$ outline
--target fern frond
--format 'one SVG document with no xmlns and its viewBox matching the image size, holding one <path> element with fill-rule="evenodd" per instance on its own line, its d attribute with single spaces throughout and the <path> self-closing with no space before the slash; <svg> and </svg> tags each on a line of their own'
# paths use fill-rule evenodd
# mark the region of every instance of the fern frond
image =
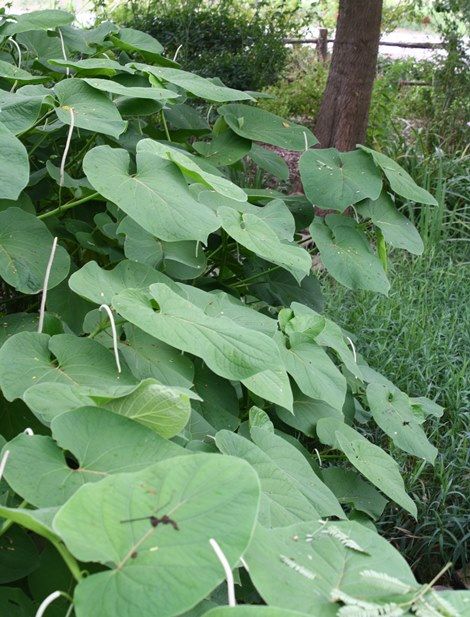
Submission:
<svg viewBox="0 0 470 617">
<path fill-rule="evenodd" d="M 407 593 L 412 590 L 412 587 L 396 578 L 384 573 L 371 570 L 365 570 L 360 573 L 367 581 L 369 583 L 376 587 L 392 593 Z"/>
<path fill-rule="evenodd" d="M 442 617 L 442 613 L 424 599 L 420 598 L 419 600 L 412 605 L 412 609 L 417 617 Z"/>
<path fill-rule="evenodd" d="M 332 525 L 324 528 L 321 532 L 332 537 L 338 540 L 342 544 L 346 547 L 352 550 L 362 553 L 368 554 L 367 551 L 362 548 L 351 538 L 337 527 Z"/>
<path fill-rule="evenodd" d="M 340 617 L 399 617 L 404 614 L 404 610 L 395 604 L 391 603 L 391 604 L 382 605 L 371 608 L 366 608 L 358 606 L 346 605 L 340 608 L 337 614 Z"/>
<path fill-rule="evenodd" d="M 331 602 L 337 602 L 339 601 L 346 605 L 356 606 L 364 608 L 377 608 L 381 606 L 378 604 L 364 601 L 349 595 L 339 589 L 333 589 L 330 594 L 330 598 Z"/>
<path fill-rule="evenodd" d="M 446 617 L 460 617 L 460 613 L 446 600 L 434 591 L 431 593 L 431 597 L 438 609 L 440 613 Z"/>
<path fill-rule="evenodd" d="M 304 577 L 310 580 L 315 580 L 316 576 L 313 572 L 301 565 L 292 559 L 287 557 L 283 555 L 280 555 L 280 558 L 283 563 Z"/>
</svg>

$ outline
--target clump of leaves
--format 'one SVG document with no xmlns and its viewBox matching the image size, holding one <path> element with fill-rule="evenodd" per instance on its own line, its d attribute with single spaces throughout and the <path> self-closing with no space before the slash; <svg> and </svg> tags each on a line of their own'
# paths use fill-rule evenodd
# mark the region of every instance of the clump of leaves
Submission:
<svg viewBox="0 0 470 617">
<path fill-rule="evenodd" d="M 421 428 L 428 416 L 440 416 L 442 409 L 426 398 L 409 398 L 357 356 L 351 338 L 321 312 L 321 290 L 312 270 L 312 253 L 318 252 L 330 274 L 348 287 L 387 293 L 386 252 L 387 244 L 420 254 L 423 245 L 414 227 L 394 206 L 394 195 L 430 205 L 435 201 L 390 159 L 365 147 L 349 153 L 312 149 L 316 141 L 310 130 L 257 108 L 254 96 L 187 72 L 162 55 L 162 46 L 147 34 L 106 23 L 88 31 L 73 27 L 73 15 L 57 10 L 2 17 L 0 76 L 0 273 L 3 283 L 0 364 L 2 454 L 1 516 L 0 605 L 4 614 L 43 615 L 49 604 L 80 617 L 140 617 L 236 613 L 278 615 L 319 613 L 451 615 L 467 612 L 468 595 L 432 594 L 430 587 L 420 587 L 399 554 L 369 527 L 390 499 L 413 515 L 417 512 L 392 457 L 361 434 L 361 423 L 376 423 L 398 448 L 432 464 L 437 453 Z M 289 197 L 272 190 L 250 190 L 233 182 L 248 157 L 267 172 L 285 172 L 264 143 L 303 153 L 300 165 L 306 198 Z M 231 605 L 235 602 L 230 569 L 241 570 L 237 599 L 252 606 L 217 608 L 226 598 L 218 587 L 227 576 Z M 320 467 L 298 440 L 299 433 L 308 437 L 329 468 Z M 323 219 L 314 217 L 312 204 L 336 211 Z M 198 112 L 203 100 L 211 106 L 204 117 Z M 343 214 L 353 205 L 356 219 Z M 278 581 L 292 585 L 288 595 Z"/>
</svg>

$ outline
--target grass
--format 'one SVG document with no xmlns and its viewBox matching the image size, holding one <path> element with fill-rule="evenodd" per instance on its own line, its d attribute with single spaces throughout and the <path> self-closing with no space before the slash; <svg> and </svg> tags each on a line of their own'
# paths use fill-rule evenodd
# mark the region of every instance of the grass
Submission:
<svg viewBox="0 0 470 617">
<path fill-rule="evenodd" d="M 407 488 L 418 504 L 418 522 L 391 504 L 380 524 L 380 531 L 400 549 L 422 581 L 429 580 L 450 560 L 458 570 L 470 562 L 470 513 L 468 507 L 468 489 L 470 485 L 469 437 L 470 433 L 470 305 L 468 300 L 470 288 L 468 250 L 466 243 L 453 243 L 430 248 L 420 259 L 395 254 L 392 258 L 390 276 L 393 287 L 388 298 L 347 290 L 326 278 L 325 283 L 327 306 L 326 313 L 348 330 L 356 334 L 358 350 L 365 356 L 370 364 L 389 378 L 399 387 L 412 396 L 426 395 L 446 407 L 442 420 L 427 423 L 426 432 L 440 452 L 434 467 L 402 454 L 378 431 L 371 437 L 390 451 L 401 462 Z"/>
</svg>

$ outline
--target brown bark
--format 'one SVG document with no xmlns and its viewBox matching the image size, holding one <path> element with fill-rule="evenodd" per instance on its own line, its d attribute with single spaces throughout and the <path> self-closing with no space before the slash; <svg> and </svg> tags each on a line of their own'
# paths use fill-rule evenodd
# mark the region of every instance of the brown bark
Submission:
<svg viewBox="0 0 470 617">
<path fill-rule="evenodd" d="M 364 143 L 373 84 L 375 79 L 383 0 L 340 0 L 337 27 L 330 69 L 327 84 L 316 123 L 315 134 L 323 148 L 334 147 L 343 151 L 354 149 L 357 143 Z"/>
</svg>

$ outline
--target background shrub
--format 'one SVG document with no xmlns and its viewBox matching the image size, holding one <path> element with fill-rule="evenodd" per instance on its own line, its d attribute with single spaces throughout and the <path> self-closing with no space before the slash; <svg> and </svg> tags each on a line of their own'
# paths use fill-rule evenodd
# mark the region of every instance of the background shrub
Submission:
<svg viewBox="0 0 470 617">
<path fill-rule="evenodd" d="M 297 33 L 302 26 L 305 15 L 300 9 L 300 3 L 281 0 L 277 2 L 242 3 L 238 0 L 221 0 L 209 3 L 199 0 L 152 0 L 146 1 L 134 0 L 128 5 L 120 6 L 113 18 L 129 26 L 145 31 L 158 39 L 164 46 L 169 57 L 173 56 L 179 48 L 178 61 L 188 69 L 203 76 L 218 77 L 228 86 L 250 90 L 259 90 L 275 82 L 286 64 L 289 52 L 284 43 L 284 38 Z"/>
</svg>

